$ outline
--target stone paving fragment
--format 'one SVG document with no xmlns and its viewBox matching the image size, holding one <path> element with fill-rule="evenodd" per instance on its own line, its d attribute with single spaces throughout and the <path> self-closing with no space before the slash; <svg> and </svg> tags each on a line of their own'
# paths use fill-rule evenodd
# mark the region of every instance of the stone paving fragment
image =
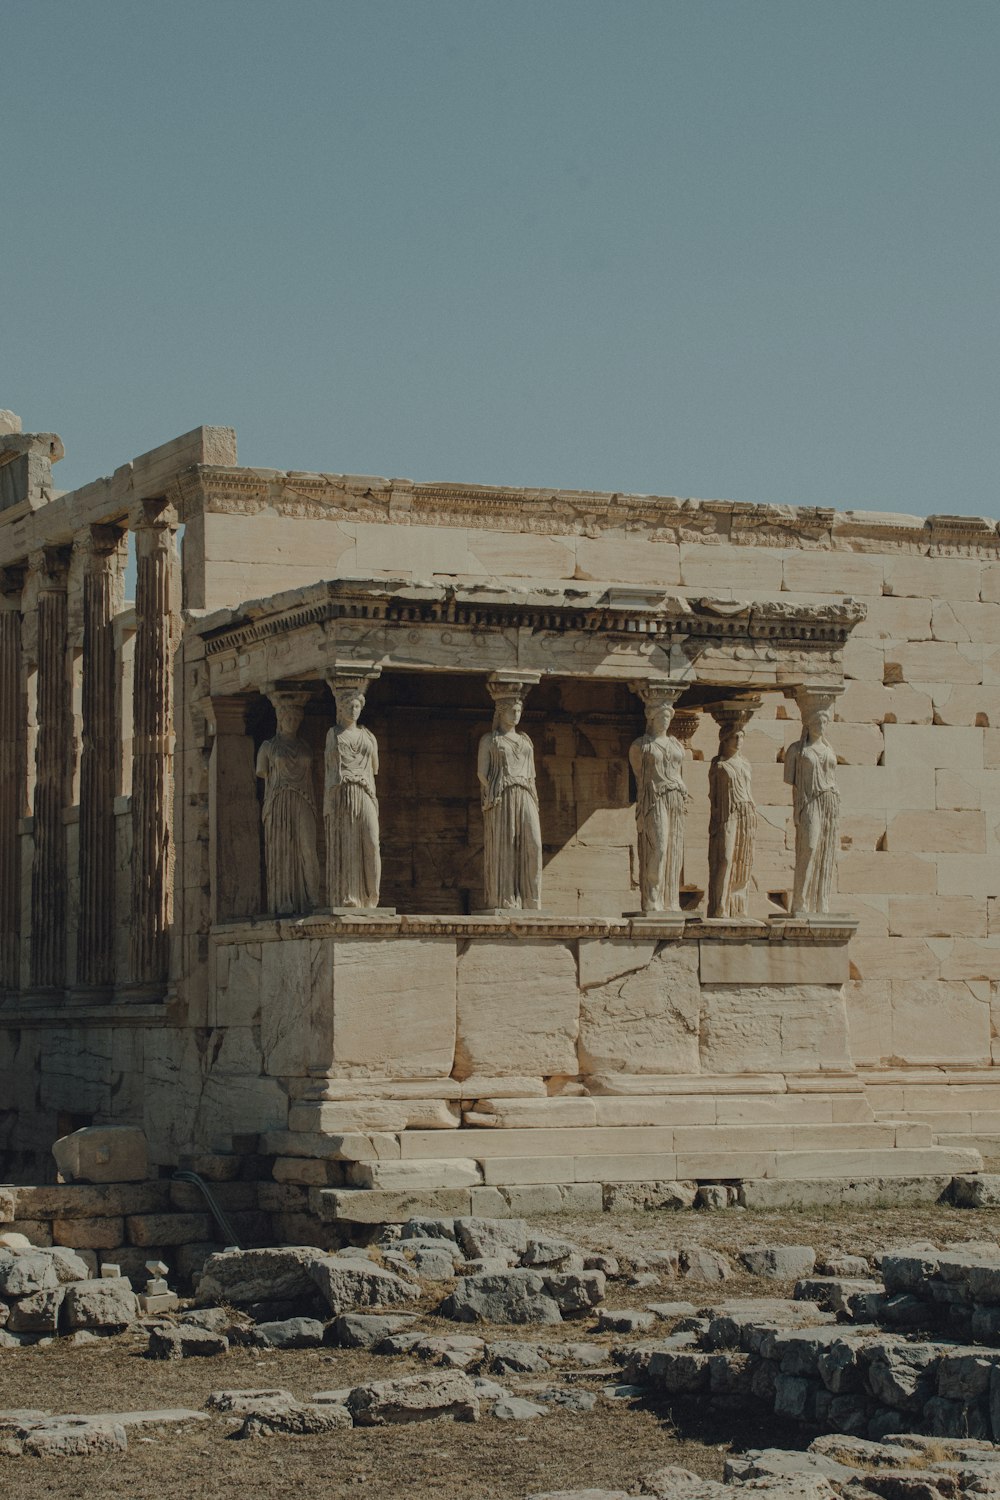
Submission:
<svg viewBox="0 0 1000 1500">
<path fill-rule="evenodd" d="M 753 1275 L 774 1279 L 789 1280 L 811 1276 L 815 1268 L 816 1252 L 812 1247 L 799 1245 L 758 1245 L 744 1248 L 740 1253 L 739 1258 L 747 1270 Z"/>
<path fill-rule="evenodd" d="M 41 1458 L 62 1457 L 103 1457 L 112 1453 L 127 1451 L 128 1443 L 125 1427 L 118 1419 L 104 1420 L 86 1416 L 60 1415 L 29 1423 L 17 1431 L 16 1438 L 24 1455 Z"/>
<path fill-rule="evenodd" d="M 507 1395 L 494 1402 L 490 1409 L 490 1414 L 497 1419 L 514 1421 L 529 1420 L 548 1415 L 548 1409 L 544 1406 L 519 1396 Z"/>
<path fill-rule="evenodd" d="M 304 1403 L 293 1399 L 264 1401 L 246 1412 L 241 1426 L 234 1436 L 238 1439 L 258 1438 L 277 1434 L 300 1435 L 318 1435 L 354 1425 L 351 1415 L 345 1406 L 329 1403 Z"/>
<path fill-rule="evenodd" d="M 255 1335 L 254 1342 L 278 1349 L 297 1349 L 318 1347 L 324 1343 L 325 1329 L 323 1323 L 314 1319 L 301 1317 L 275 1322 L 260 1323 L 254 1331 Z"/>
<path fill-rule="evenodd" d="M 356 1424 L 362 1426 L 375 1426 L 443 1418 L 475 1422 L 479 1417 L 479 1399 L 474 1383 L 466 1376 L 455 1371 L 359 1385 L 351 1391 L 347 1404 Z"/>
<path fill-rule="evenodd" d="M 150 1358 L 168 1360 L 195 1357 L 210 1357 L 226 1352 L 231 1345 L 227 1335 L 193 1327 L 162 1325 L 151 1330 L 147 1353 Z"/>
<path fill-rule="evenodd" d="M 414 1321 L 414 1314 L 397 1314 L 393 1315 L 348 1313 L 339 1316 L 332 1325 L 331 1340 L 340 1347 L 372 1348 L 393 1335 L 405 1331 Z"/>
<path fill-rule="evenodd" d="M 655 1324 L 656 1318 L 654 1312 L 634 1309 L 615 1309 L 603 1308 L 598 1312 L 597 1325 L 597 1332 L 635 1333 L 648 1330 Z"/>
<path fill-rule="evenodd" d="M 76 1281 L 66 1287 L 63 1311 L 67 1326 L 72 1329 L 85 1328 L 111 1329 L 126 1327 L 137 1319 L 139 1312 L 138 1302 L 129 1282 L 122 1278 Z"/>
</svg>

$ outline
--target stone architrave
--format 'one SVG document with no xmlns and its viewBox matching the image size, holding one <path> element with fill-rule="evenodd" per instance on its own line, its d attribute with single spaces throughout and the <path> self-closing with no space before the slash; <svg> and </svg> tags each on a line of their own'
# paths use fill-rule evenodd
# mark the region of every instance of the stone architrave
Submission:
<svg viewBox="0 0 1000 1500">
<path fill-rule="evenodd" d="M 110 988 L 114 980 L 115 914 L 115 872 L 116 862 L 114 808 L 117 769 L 120 758 L 116 700 L 116 672 L 114 620 L 123 600 L 124 536 L 119 528 L 92 526 L 76 544 L 83 557 L 82 735 L 81 740 L 79 843 L 79 919 L 77 935 L 77 984 Z"/>
<path fill-rule="evenodd" d="M 22 605 L 23 569 L 0 569 L 0 989 L 18 990 L 20 969 L 20 861 L 18 821 L 26 812 L 27 707 L 22 659 Z"/>
<path fill-rule="evenodd" d="M 486 910 L 540 910 L 541 902 L 542 847 L 532 739 L 517 729 L 527 691 L 540 680 L 537 674 L 494 672 L 487 679 L 487 687 L 495 705 L 494 726 L 480 740 L 477 765 L 484 821 L 484 873 Z"/>
<path fill-rule="evenodd" d="M 364 706 L 367 687 L 380 673 L 378 666 L 362 670 L 336 667 L 326 678 L 336 705 L 336 720 L 326 737 L 324 763 L 324 812 L 326 843 L 328 903 L 332 909 L 374 909 L 379 907 L 381 868 L 378 803 L 375 780 L 379 770 L 378 744 L 373 733 L 358 722 Z"/>
<path fill-rule="evenodd" d="M 758 815 L 752 793 L 750 762 L 740 753 L 746 725 L 760 705 L 760 699 L 743 699 L 714 704 L 709 710 L 719 727 L 719 752 L 712 760 L 709 772 L 709 790 L 710 798 L 708 918 L 732 919 L 746 916 Z"/>
<path fill-rule="evenodd" d="M 69 547 L 46 548 L 31 562 L 38 575 L 37 633 L 37 728 L 34 800 L 34 840 L 31 881 L 30 980 L 32 989 L 62 989 L 65 985 L 67 908 L 67 848 L 63 812 L 67 802 L 73 739 L 71 706 L 67 664 L 67 586 L 70 556 Z"/>
<path fill-rule="evenodd" d="M 628 757 L 637 785 L 636 816 L 641 906 L 643 914 L 680 911 L 680 886 L 683 862 L 684 826 L 688 794 L 681 775 L 685 751 L 681 742 L 669 733 L 675 702 L 683 688 L 666 680 L 651 678 L 631 685 L 643 702 L 646 714 L 647 732 L 632 743 Z"/>
<path fill-rule="evenodd" d="M 786 750 L 783 779 L 793 788 L 793 815 L 795 830 L 795 865 L 792 916 L 827 914 L 836 870 L 840 798 L 836 780 L 836 754 L 826 739 L 826 730 L 833 716 L 833 706 L 842 688 L 820 689 L 800 687 L 794 691 L 803 723 L 803 735 Z"/>
<path fill-rule="evenodd" d="M 173 828 L 174 650 L 179 635 L 178 560 L 175 542 L 178 520 L 175 512 L 161 501 L 144 502 L 132 522 L 136 548 L 136 625 L 133 688 L 133 740 L 131 914 L 129 978 L 138 987 L 160 990 L 168 979 L 174 860 Z"/>
<path fill-rule="evenodd" d="M 309 914 L 321 904 L 321 880 L 317 850 L 317 829 L 312 777 L 312 749 L 298 734 L 309 692 L 273 688 L 267 692 L 276 713 L 277 733 L 259 747 L 255 774 L 264 781 L 263 818 L 268 909 L 271 914 L 281 916 Z"/>
</svg>

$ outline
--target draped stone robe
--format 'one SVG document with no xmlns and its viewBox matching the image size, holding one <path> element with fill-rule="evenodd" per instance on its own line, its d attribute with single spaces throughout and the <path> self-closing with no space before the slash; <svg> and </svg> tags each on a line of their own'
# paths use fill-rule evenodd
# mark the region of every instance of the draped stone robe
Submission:
<svg viewBox="0 0 1000 1500">
<path fill-rule="evenodd" d="M 484 824 L 484 867 L 485 907 L 536 910 L 540 908 L 542 849 L 532 740 L 523 732 L 494 730 L 483 737 L 478 750 Z"/>
</svg>

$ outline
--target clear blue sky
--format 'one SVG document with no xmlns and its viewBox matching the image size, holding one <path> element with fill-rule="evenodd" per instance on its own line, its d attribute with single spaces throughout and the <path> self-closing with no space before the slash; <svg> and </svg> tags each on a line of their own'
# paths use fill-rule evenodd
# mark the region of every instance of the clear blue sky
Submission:
<svg viewBox="0 0 1000 1500">
<path fill-rule="evenodd" d="M 998 0 L 264 0 L 0 0 L 0 160 L 4 161 L 0 238 L 0 404 L 20 412 L 28 430 L 57 430 L 68 448 L 56 482 L 72 487 L 201 422 L 235 425 L 246 464 L 916 511 L 1000 514 L 1000 10 Z"/>
</svg>

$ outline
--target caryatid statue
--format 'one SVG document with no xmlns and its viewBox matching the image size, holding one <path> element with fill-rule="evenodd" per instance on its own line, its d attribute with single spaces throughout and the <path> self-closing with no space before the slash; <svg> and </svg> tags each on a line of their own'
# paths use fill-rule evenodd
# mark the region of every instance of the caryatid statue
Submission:
<svg viewBox="0 0 1000 1500">
<path fill-rule="evenodd" d="M 326 735 L 325 752 L 324 813 L 327 862 L 328 901 L 331 908 L 373 909 L 379 906 L 381 871 L 379 832 L 379 812 L 375 779 L 379 770 L 378 744 L 373 733 L 358 722 L 365 703 L 365 692 L 371 680 L 379 675 L 379 667 L 364 672 L 337 671 L 327 678 L 336 704 L 336 722 Z"/>
<path fill-rule="evenodd" d="M 719 726 L 719 750 L 709 767 L 709 789 L 710 797 L 708 918 L 730 919 L 746 916 L 758 815 L 752 794 L 750 763 L 741 753 L 746 725 L 760 704 L 759 699 L 720 703 L 712 706 L 709 710 Z"/>
<path fill-rule="evenodd" d="M 835 776 L 837 761 L 836 754 L 826 739 L 826 730 L 832 718 L 836 692 L 802 688 L 795 691 L 804 727 L 800 738 L 786 749 L 784 765 L 784 779 L 793 789 L 793 814 L 795 829 L 795 866 L 792 915 L 807 915 L 828 913 L 837 860 L 840 798 Z"/>
<path fill-rule="evenodd" d="M 277 733 L 259 747 L 255 774 L 264 781 L 263 819 L 268 911 L 279 916 L 308 914 L 321 904 L 321 881 L 317 849 L 317 829 L 312 777 L 312 750 L 298 734 L 308 693 L 275 689 L 268 694 L 276 713 Z"/>
<path fill-rule="evenodd" d="M 521 718 L 525 694 L 539 678 L 494 672 L 486 681 L 495 705 L 493 728 L 480 739 L 477 767 L 484 819 L 484 880 L 486 909 L 502 910 L 539 910 L 541 902 L 542 847 L 532 739 L 517 728 Z"/>
<path fill-rule="evenodd" d="M 643 913 L 680 912 L 680 885 L 683 862 L 684 827 L 688 794 L 681 775 L 685 751 L 680 741 L 669 733 L 674 704 L 682 688 L 652 679 L 631 685 L 645 705 L 647 731 L 630 746 L 629 760 L 637 785 L 636 815 L 641 908 Z"/>
</svg>

